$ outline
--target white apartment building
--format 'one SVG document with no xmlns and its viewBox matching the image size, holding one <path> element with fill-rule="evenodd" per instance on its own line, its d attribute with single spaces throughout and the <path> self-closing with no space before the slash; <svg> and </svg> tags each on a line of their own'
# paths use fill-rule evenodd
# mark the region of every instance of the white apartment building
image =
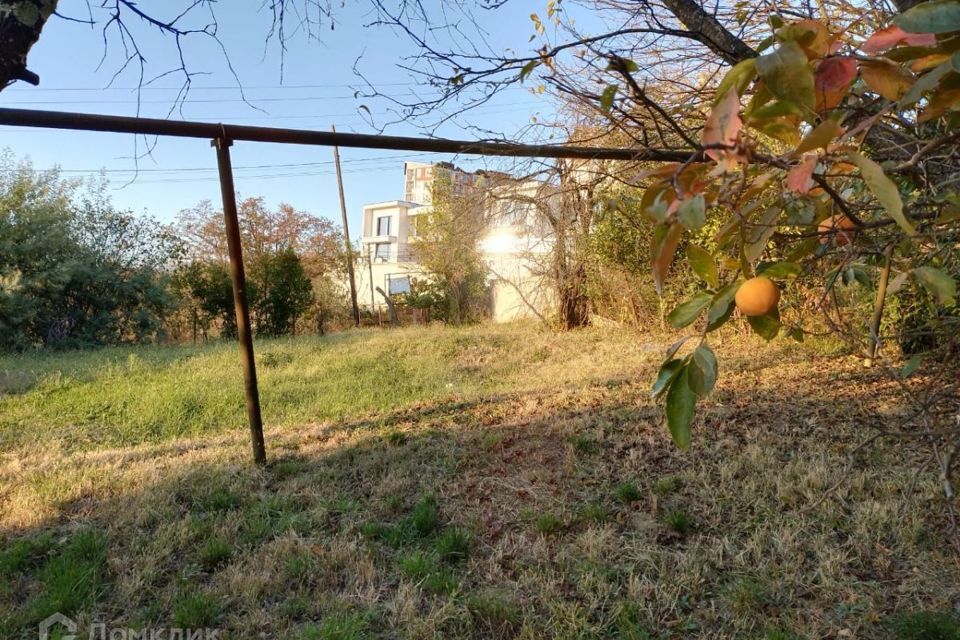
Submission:
<svg viewBox="0 0 960 640">
<path fill-rule="evenodd" d="M 489 227 L 479 246 L 491 274 L 493 320 L 500 322 L 549 313 L 555 304 L 555 296 L 543 277 L 552 247 L 552 233 L 537 207 L 557 206 L 557 188 L 537 180 L 518 181 L 505 174 L 466 172 L 449 163 L 429 164 L 406 162 L 404 166 L 405 184 L 404 199 L 364 205 L 363 212 L 360 264 L 356 267 L 358 302 L 367 308 L 384 306 L 383 296 L 375 291 L 378 286 L 389 295 L 408 292 L 411 280 L 431 277 L 416 261 L 411 248 L 416 241 L 416 221 L 418 216 L 430 215 L 431 186 L 438 177 L 448 180 L 456 194 L 475 187 L 485 187 L 489 201 Z"/>
<path fill-rule="evenodd" d="M 410 292 L 410 278 L 426 276 L 411 256 L 410 241 L 415 235 L 415 220 L 418 210 L 424 206 L 404 199 L 364 205 L 363 211 L 360 264 L 355 268 L 358 292 L 358 302 L 364 307 L 384 305 L 383 297 L 374 290 L 379 287 L 388 295 Z"/>
<path fill-rule="evenodd" d="M 479 174 L 467 172 L 448 162 L 430 163 L 404 162 L 404 200 L 420 204 L 432 204 L 432 188 L 435 180 L 444 179 L 451 185 L 452 192 L 456 195 L 461 193 L 477 184 Z"/>
</svg>

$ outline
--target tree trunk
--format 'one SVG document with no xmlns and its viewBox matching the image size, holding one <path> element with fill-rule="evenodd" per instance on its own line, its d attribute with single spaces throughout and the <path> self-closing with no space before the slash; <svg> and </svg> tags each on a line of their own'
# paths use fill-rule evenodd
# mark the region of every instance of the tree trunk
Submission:
<svg viewBox="0 0 960 640">
<path fill-rule="evenodd" d="M 589 325 L 589 301 L 585 293 L 586 271 L 583 265 L 578 263 L 572 267 L 567 266 L 565 277 L 558 290 L 559 300 L 559 316 L 562 329 L 567 331 Z"/>
<path fill-rule="evenodd" d="M 0 91 L 19 79 L 34 85 L 39 84 L 39 77 L 27 69 L 27 57 L 32 46 L 36 43 L 47 20 L 56 10 L 58 0 L 0 0 Z"/>
<path fill-rule="evenodd" d="M 695 0 L 663 0 L 663 4 L 695 35 L 697 39 L 728 63 L 732 65 L 749 58 L 758 56 L 757 52 L 734 35 L 721 24 L 718 20 L 705 10 L 703 3 Z"/>
<path fill-rule="evenodd" d="M 395 306 L 393 301 L 385 292 L 381 287 L 376 287 L 376 291 L 381 294 L 385 301 L 389 311 L 391 326 L 398 326 L 399 322 Z"/>
</svg>

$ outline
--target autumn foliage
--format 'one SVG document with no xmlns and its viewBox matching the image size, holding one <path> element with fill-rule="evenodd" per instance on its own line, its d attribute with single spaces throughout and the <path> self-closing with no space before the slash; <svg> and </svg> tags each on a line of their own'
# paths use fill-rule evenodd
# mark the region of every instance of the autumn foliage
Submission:
<svg viewBox="0 0 960 640">
<path fill-rule="evenodd" d="M 701 326 L 697 349 L 680 358 L 680 347 L 669 351 L 654 388 L 654 396 L 666 398 L 667 423 L 678 446 L 687 446 L 696 398 L 706 392 L 692 380 L 717 377 L 716 359 L 702 357 L 710 334 L 728 321 L 744 316 L 752 330 L 768 340 L 782 331 L 801 341 L 806 330 L 800 317 L 781 316 L 780 295 L 790 300 L 798 274 L 822 274 L 825 291 L 815 304 L 836 331 L 853 326 L 839 318 L 831 289 L 852 282 L 871 287 L 882 277 L 885 285 L 877 306 L 881 313 L 892 264 L 897 290 L 911 281 L 943 307 L 955 307 L 955 246 L 944 232 L 960 217 L 960 201 L 955 186 L 944 191 L 918 169 L 932 152 L 955 142 L 960 121 L 960 1 L 936 0 L 919 4 L 865 38 L 854 25 L 828 24 L 809 19 L 787 22 L 775 15 L 770 18 L 771 34 L 760 46 L 760 55 L 740 61 L 719 81 L 700 135 L 700 148 L 688 161 L 664 164 L 641 175 L 648 181 L 641 206 L 655 225 L 652 270 L 659 289 L 678 248 L 687 245 L 687 259 L 703 281 L 701 292 L 679 306 L 668 316 L 673 327 Z M 881 340 L 864 317 L 856 341 L 872 354 Z M 702 239 L 708 221 L 718 230 L 710 236 L 711 250 L 683 241 L 693 235 Z M 921 140 L 904 153 L 905 140 Z"/>
</svg>

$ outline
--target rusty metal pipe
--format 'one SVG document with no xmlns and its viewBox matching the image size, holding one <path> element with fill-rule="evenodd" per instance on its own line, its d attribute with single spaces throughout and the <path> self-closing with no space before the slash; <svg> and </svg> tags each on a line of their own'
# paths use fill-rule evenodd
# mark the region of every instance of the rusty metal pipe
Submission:
<svg viewBox="0 0 960 640">
<path fill-rule="evenodd" d="M 498 156 L 649 161 L 686 161 L 696 150 L 633 149 L 555 145 L 531 145 L 514 143 L 389 136 L 235 125 L 65 112 L 0 108 L 0 124 L 31 127 L 211 139 L 225 135 L 230 141 L 244 141 L 444 153 Z"/>
<path fill-rule="evenodd" d="M 266 455 L 253 345 L 240 231 L 231 159 L 229 149 L 231 141 L 222 135 L 213 139 L 212 144 L 216 149 L 223 204 L 223 209 L 230 264 L 237 330 L 244 378 L 246 405 L 250 429 L 254 463 L 260 465 L 266 464 Z"/>
</svg>

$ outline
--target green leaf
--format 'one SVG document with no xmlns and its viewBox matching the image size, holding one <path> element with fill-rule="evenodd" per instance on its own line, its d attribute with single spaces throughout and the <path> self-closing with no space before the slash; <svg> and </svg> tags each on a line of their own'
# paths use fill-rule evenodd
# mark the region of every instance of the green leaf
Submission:
<svg viewBox="0 0 960 640">
<path fill-rule="evenodd" d="M 748 316 L 748 321 L 754 331 L 763 338 L 768 341 L 772 340 L 779 332 L 781 325 L 779 319 L 779 312 L 775 310 L 763 316 Z"/>
<path fill-rule="evenodd" d="M 915 372 L 921 363 L 924 354 L 918 354 L 910 358 L 899 371 L 899 375 L 901 379 L 905 379 Z"/>
<path fill-rule="evenodd" d="M 661 366 L 657 378 L 652 387 L 651 394 L 653 398 L 658 398 L 667 390 L 668 386 L 680 372 L 683 366 L 683 360 L 679 359 L 671 359 Z"/>
<path fill-rule="evenodd" d="M 667 350 L 664 357 L 665 361 L 669 361 L 679 350 L 685 342 L 689 340 L 692 336 L 686 336 L 681 338 L 671 345 Z"/>
<path fill-rule="evenodd" d="M 947 61 L 930 71 L 921 76 L 897 104 L 898 108 L 907 108 L 915 103 L 928 91 L 935 89 L 946 75 L 952 71 L 952 66 L 951 61 Z"/>
<path fill-rule="evenodd" d="M 779 100 L 767 104 L 759 108 L 751 114 L 751 120 L 763 120 L 779 118 L 785 116 L 797 116 L 802 115 L 802 111 L 799 106 L 792 102 L 784 100 Z"/>
<path fill-rule="evenodd" d="M 931 267 L 919 267 L 912 270 L 912 274 L 915 280 L 925 288 L 930 294 L 934 296 L 938 304 L 947 305 L 951 305 L 955 300 L 957 289 L 956 281 L 950 276 L 937 268 Z"/>
<path fill-rule="evenodd" d="M 691 299 L 679 305 L 667 315 L 667 321 L 675 328 L 682 328 L 687 326 L 694 322 L 703 310 L 712 300 L 712 294 L 704 292 L 696 295 Z"/>
<path fill-rule="evenodd" d="M 866 271 L 861 266 L 852 265 L 845 270 L 842 277 L 844 284 L 848 285 L 856 282 L 865 287 L 871 287 L 872 283 Z"/>
<path fill-rule="evenodd" d="M 744 250 L 746 258 L 749 263 L 755 262 L 764 252 L 770 239 L 776 231 L 777 227 L 777 221 L 783 211 L 778 206 L 772 206 L 764 212 L 751 231 L 748 243 Z"/>
<path fill-rule="evenodd" d="M 666 219 L 669 206 L 665 196 L 667 186 L 660 184 L 647 188 L 641 201 L 642 211 L 657 224 L 663 223 Z"/>
<path fill-rule="evenodd" d="M 717 88 L 713 104 L 714 107 L 723 99 L 731 88 L 735 89 L 738 96 L 743 95 L 746 89 L 757 75 L 756 66 L 756 58 L 749 58 L 736 64 L 724 77 Z"/>
<path fill-rule="evenodd" d="M 787 256 L 788 260 L 792 262 L 798 261 L 810 255 L 815 253 L 817 249 L 823 247 L 824 249 L 827 245 L 820 244 L 818 237 L 812 237 L 805 240 L 794 247 Z"/>
<path fill-rule="evenodd" d="M 775 263 L 767 263 L 758 267 L 756 271 L 756 275 L 762 275 L 772 279 L 782 279 L 795 277 L 801 272 L 802 268 L 799 264 L 792 262 L 777 262 Z"/>
<path fill-rule="evenodd" d="M 863 178 L 870 190 L 890 216 L 911 236 L 915 235 L 916 231 L 905 215 L 903 209 L 903 203 L 896 185 L 885 174 L 879 164 L 857 153 L 850 153 L 847 157 L 852 163 L 859 167 Z"/>
<path fill-rule="evenodd" d="M 698 396 L 702 397 L 710 393 L 714 387 L 717 379 L 718 364 L 715 354 L 707 344 L 701 344 L 694 352 L 689 367 L 688 380 L 691 388 Z"/>
<path fill-rule="evenodd" d="M 893 22 L 905 31 L 913 33 L 945 33 L 960 30 L 960 0 L 931 0 L 926 2 L 922 2 L 896 17 Z"/>
<path fill-rule="evenodd" d="M 542 62 L 539 60 L 531 60 L 523 66 L 520 72 L 519 77 L 519 81 L 522 83 L 527 76 Z"/>
<path fill-rule="evenodd" d="M 735 304 L 734 297 L 742 281 L 738 280 L 729 284 L 723 288 L 714 296 L 707 314 L 707 331 L 713 331 L 723 325 L 732 314 Z"/>
<path fill-rule="evenodd" d="M 608 85 L 601 94 L 600 107 L 601 111 L 606 114 L 610 112 L 618 87 L 615 85 Z"/>
<path fill-rule="evenodd" d="M 797 342 L 802 343 L 804 342 L 804 332 L 802 328 L 795 326 L 788 328 L 786 333 L 787 337 L 791 338 Z"/>
<path fill-rule="evenodd" d="M 797 42 L 791 40 L 783 43 L 772 53 L 756 58 L 756 69 L 765 86 L 775 98 L 791 102 L 812 112 L 815 104 L 814 77 L 805 53 Z"/>
<path fill-rule="evenodd" d="M 666 401 L 666 412 L 668 428 L 675 443 L 680 449 L 688 449 L 691 438 L 690 428 L 694 416 L 696 396 L 690 387 L 688 381 L 688 369 L 685 365 L 671 382 Z"/>
<path fill-rule="evenodd" d="M 710 253 L 708 251 L 697 245 L 691 243 L 686 246 L 686 253 L 688 262 L 695 273 L 705 282 L 710 286 L 714 288 L 718 287 L 718 276 L 716 264 Z"/>
<path fill-rule="evenodd" d="M 677 211 L 677 220 L 688 229 L 694 230 L 698 230 L 704 225 L 706 220 L 705 213 L 705 198 L 701 193 L 694 196 L 683 199 L 680 204 Z"/>
</svg>

